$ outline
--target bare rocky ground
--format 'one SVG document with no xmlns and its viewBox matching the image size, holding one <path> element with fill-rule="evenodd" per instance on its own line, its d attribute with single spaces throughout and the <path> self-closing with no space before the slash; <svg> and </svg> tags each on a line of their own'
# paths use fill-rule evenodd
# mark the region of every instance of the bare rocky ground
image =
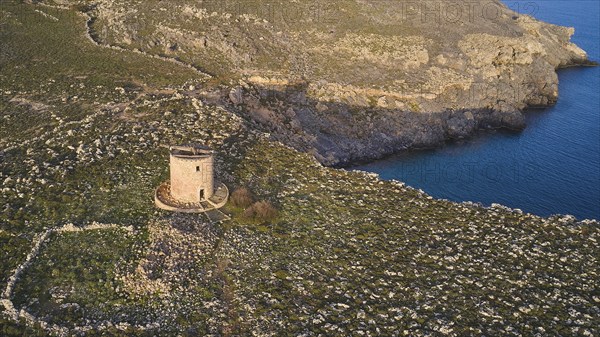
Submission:
<svg viewBox="0 0 600 337">
<path fill-rule="evenodd" d="M 244 78 L 239 90 L 200 74 L 196 68 L 220 76 L 207 66 L 194 68 L 144 55 L 153 52 L 102 47 L 89 40 L 85 30 L 87 17 L 76 8 L 61 9 L 4 1 L 0 7 L 0 179 L 2 186 L 0 197 L 0 283 L 3 307 L 12 302 L 19 316 L 16 320 L 7 309 L 0 314 L 0 334 L 8 336 L 85 335 L 121 336 L 322 335 L 515 335 L 599 335 L 600 297 L 597 284 L 600 252 L 598 223 L 565 216 L 541 218 L 497 205 L 487 209 L 480 205 L 436 200 L 401 183 L 383 181 L 373 175 L 324 167 L 311 155 L 277 141 L 246 115 L 234 105 L 266 91 L 251 83 L 264 83 L 264 76 Z M 153 189 L 168 176 L 167 153 L 160 145 L 193 141 L 209 145 L 217 151 L 217 177 L 232 189 L 247 186 L 258 198 L 271 201 L 279 210 L 279 218 L 268 222 L 248 221 L 236 207 L 226 209 L 233 219 L 219 224 L 197 215 L 176 215 L 156 210 L 152 203 Z M 37 242 L 44 232 L 71 223 L 82 226 L 97 222 L 122 226 L 81 231 L 52 232 L 38 247 Z M 288 97 L 310 97 L 311 84 L 299 79 L 280 101 L 292 105 Z M 278 89 L 264 97 L 266 107 L 283 91 Z M 27 265 L 12 284 L 10 277 L 28 260 Z M 130 24 L 126 17 L 113 23 Z M 14 283 L 10 295 L 3 290 Z M 136 8 L 133 2 L 122 13 Z M 317 104 L 332 105 L 321 98 Z M 230 102 L 223 103 L 223 90 Z"/>
</svg>

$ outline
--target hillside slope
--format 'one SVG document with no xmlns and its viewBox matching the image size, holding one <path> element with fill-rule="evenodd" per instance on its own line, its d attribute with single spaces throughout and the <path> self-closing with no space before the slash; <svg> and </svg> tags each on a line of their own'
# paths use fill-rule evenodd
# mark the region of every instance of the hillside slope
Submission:
<svg viewBox="0 0 600 337">
<path fill-rule="evenodd" d="M 399 182 L 383 181 L 374 175 L 324 167 L 311 156 L 272 140 L 232 107 L 208 104 L 215 83 L 192 68 L 136 52 L 99 46 L 86 37 L 86 17 L 76 8 L 60 9 L 3 0 L 0 6 L 0 336 L 274 336 L 365 335 L 453 336 L 476 335 L 599 335 L 600 230 L 596 221 L 579 221 L 569 216 L 539 217 L 496 205 L 492 207 L 434 199 Z M 168 178 L 168 152 L 161 145 L 188 142 L 204 143 L 215 149 L 217 178 L 232 188 L 247 187 L 257 200 L 270 201 L 280 212 L 272 222 L 248 219 L 241 208 L 227 207 L 231 220 L 216 224 L 204 215 L 173 214 L 155 209 L 152 198 L 155 187 Z"/>
<path fill-rule="evenodd" d="M 309 0 L 286 2 L 233 0 L 225 1 L 107 1 L 89 1 L 82 8 L 92 17 L 91 32 L 99 42 L 179 59 L 210 74 L 225 87 L 219 90 L 220 104 L 232 104 L 279 140 L 298 149 L 312 153 L 324 164 L 337 165 L 379 157 L 402 149 L 435 146 L 449 139 L 467 137 L 479 128 L 502 127 L 519 130 L 525 126 L 521 111 L 526 107 L 554 104 L 558 95 L 556 68 L 588 63 L 586 53 L 569 41 L 575 30 L 539 22 L 530 16 L 511 11 L 498 0 L 482 0 L 466 2 L 414 1 L 378 1 L 356 0 L 331 3 Z M 517 3 L 519 11 L 527 13 L 535 7 Z M 71 5 L 75 1 L 55 1 Z"/>
</svg>

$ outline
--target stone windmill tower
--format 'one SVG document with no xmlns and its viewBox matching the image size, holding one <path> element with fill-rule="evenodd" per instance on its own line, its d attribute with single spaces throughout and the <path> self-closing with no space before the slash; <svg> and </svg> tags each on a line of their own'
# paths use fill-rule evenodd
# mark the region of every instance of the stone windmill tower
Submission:
<svg viewBox="0 0 600 337">
<path fill-rule="evenodd" d="M 171 196 L 175 199 L 181 202 L 196 203 L 206 200 L 212 197 L 214 192 L 214 185 L 213 166 L 214 164 L 213 151 L 205 147 L 196 145 L 189 146 L 170 146 L 170 186 Z"/>
<path fill-rule="evenodd" d="M 229 192 L 226 186 L 222 183 L 215 181 L 214 174 L 214 152 L 205 146 L 197 145 L 187 145 L 183 146 L 169 146 L 170 181 L 162 183 L 155 191 L 155 203 L 157 207 L 166 210 L 179 212 L 196 213 L 206 212 L 224 206 L 228 198 Z"/>
</svg>

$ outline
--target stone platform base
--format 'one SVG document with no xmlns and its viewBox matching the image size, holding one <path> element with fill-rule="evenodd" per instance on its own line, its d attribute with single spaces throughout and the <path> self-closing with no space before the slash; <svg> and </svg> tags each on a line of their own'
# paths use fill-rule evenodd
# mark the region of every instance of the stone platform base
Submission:
<svg viewBox="0 0 600 337">
<path fill-rule="evenodd" d="M 209 199 L 203 200 L 197 203 L 183 203 L 178 201 L 171 196 L 170 189 L 170 184 L 168 181 L 161 184 L 155 191 L 155 204 L 158 208 L 169 211 L 185 213 L 203 213 L 221 208 L 226 204 L 229 196 L 229 191 L 225 184 L 216 182 L 216 188 L 213 195 Z"/>
</svg>

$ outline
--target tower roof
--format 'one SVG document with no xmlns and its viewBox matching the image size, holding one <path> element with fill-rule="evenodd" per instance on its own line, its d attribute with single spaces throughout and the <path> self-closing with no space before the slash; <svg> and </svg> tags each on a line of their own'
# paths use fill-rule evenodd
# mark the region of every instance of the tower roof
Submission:
<svg viewBox="0 0 600 337">
<path fill-rule="evenodd" d="M 170 153 L 172 156 L 183 157 L 207 157 L 213 155 L 213 151 L 208 147 L 203 145 L 197 144 L 184 144 L 186 145 L 170 146 Z"/>
</svg>

